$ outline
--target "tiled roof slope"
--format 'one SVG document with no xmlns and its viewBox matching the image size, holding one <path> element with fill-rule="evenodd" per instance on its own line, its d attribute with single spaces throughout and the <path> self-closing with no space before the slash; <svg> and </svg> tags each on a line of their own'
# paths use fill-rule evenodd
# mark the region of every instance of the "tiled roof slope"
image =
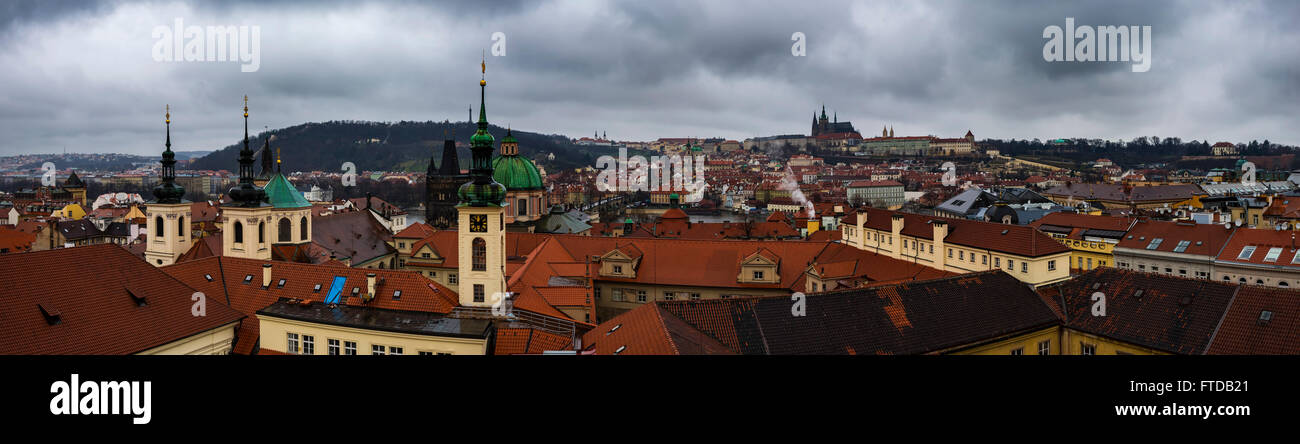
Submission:
<svg viewBox="0 0 1300 444">
<path fill-rule="evenodd" d="M 218 300 L 243 313 L 251 315 L 283 298 L 293 298 L 322 302 L 327 297 L 335 277 L 346 277 L 341 299 L 344 305 L 377 307 L 384 309 L 427 312 L 447 314 L 459 304 L 456 292 L 416 273 L 408 271 L 349 268 L 275 261 L 264 261 L 231 257 L 209 257 L 176 264 L 161 268 L 166 273 L 208 295 L 209 300 Z M 367 292 L 367 273 L 376 273 L 376 296 L 371 302 L 364 302 L 360 296 Z M 247 335 L 256 338 L 245 325 L 241 330 L 237 353 L 252 352 L 252 344 L 244 340 Z M 268 288 L 262 288 L 263 264 L 272 264 L 272 282 Z M 283 287 L 279 286 L 279 279 L 285 279 Z M 352 292 L 355 287 L 359 290 L 355 297 Z M 401 294 L 395 297 L 394 292 L 399 290 Z M 255 321 L 252 328 L 257 329 Z"/>
<path fill-rule="evenodd" d="M 1115 247 L 1172 253 L 1178 247 L 1181 241 L 1189 241 L 1180 253 L 1216 257 L 1233 233 L 1233 229 L 1227 229 L 1220 225 L 1212 224 L 1198 224 L 1186 221 L 1179 222 L 1144 220 L 1138 220 Z M 1152 242 L 1158 238 L 1162 241 L 1152 248 Z"/>
<path fill-rule="evenodd" d="M 1055 325 L 1059 319 L 1032 289 L 1000 270 L 895 285 L 855 289 L 807 295 L 805 316 L 792 316 L 792 300 L 785 298 L 748 298 L 693 301 L 662 301 L 640 307 L 602 324 L 583 338 L 596 354 L 606 354 L 621 344 L 628 344 L 627 353 L 685 353 L 664 345 L 680 343 L 676 338 L 692 338 L 699 343 L 717 341 L 733 352 L 744 354 L 921 354 L 947 351 L 958 346 Z M 689 329 L 668 330 L 663 319 L 680 319 Z M 623 325 L 607 337 L 603 334 L 619 324 Z"/>
<path fill-rule="evenodd" d="M 4 276 L 5 291 L 0 291 L 0 354 L 88 354 L 111 355 L 136 353 L 239 321 L 244 315 L 220 303 L 213 303 L 220 293 L 207 293 L 206 316 L 193 316 L 191 296 L 196 290 L 143 261 L 115 243 L 17 254 L 0 255 L 0 276 Z"/>
<path fill-rule="evenodd" d="M 1180 354 L 1201 354 L 1206 350 L 1212 336 L 1232 300 L 1237 287 L 1208 280 L 1179 278 L 1117 269 L 1108 267 L 1099 267 L 1057 286 L 1067 328 L 1111 338 L 1161 351 Z M 1105 297 L 1106 316 L 1093 316 L 1093 292 L 1101 292 Z"/>
<path fill-rule="evenodd" d="M 1282 354 L 1291 355 L 1300 354 L 1300 291 L 1254 286 L 1240 286 L 1238 291 L 1208 350 L 1207 354 L 1232 354 L 1265 355 Z"/>
</svg>

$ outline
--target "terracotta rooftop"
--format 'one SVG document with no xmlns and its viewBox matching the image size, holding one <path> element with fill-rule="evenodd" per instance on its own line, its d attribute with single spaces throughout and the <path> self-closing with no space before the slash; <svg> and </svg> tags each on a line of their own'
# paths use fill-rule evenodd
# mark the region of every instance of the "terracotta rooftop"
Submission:
<svg viewBox="0 0 1300 444">
<path fill-rule="evenodd" d="M 0 275 L 4 275 L 5 291 L 0 292 L 0 354 L 92 354 L 105 355 L 132 354 L 240 321 L 245 315 L 217 302 L 221 292 L 205 292 L 208 302 L 205 316 L 193 316 L 191 296 L 197 289 L 175 279 L 113 243 L 16 254 L 0 255 Z M 87 275 L 93 273 L 94 278 L 67 278 Z"/>
</svg>

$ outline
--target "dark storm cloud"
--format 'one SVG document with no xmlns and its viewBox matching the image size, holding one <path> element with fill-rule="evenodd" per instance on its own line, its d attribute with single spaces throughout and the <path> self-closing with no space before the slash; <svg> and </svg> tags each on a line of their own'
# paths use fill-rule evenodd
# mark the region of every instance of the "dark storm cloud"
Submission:
<svg viewBox="0 0 1300 444">
<path fill-rule="evenodd" d="M 533 131 L 581 137 L 601 130 L 622 141 L 687 136 L 736 138 L 806 132 L 813 113 L 822 104 L 869 135 L 890 124 L 901 134 L 959 136 L 970 128 L 979 137 L 1015 138 L 1176 136 L 1191 139 L 1300 143 L 1293 117 L 1300 108 L 1300 62 L 1292 56 L 1300 43 L 1294 24 L 1300 5 L 1293 2 L 947 2 L 561 1 L 475 2 L 63 2 L 14 2 L 0 8 L 0 83 L 7 85 L 0 96 L 0 153 L 71 151 L 153 152 L 158 150 L 162 103 L 175 109 L 173 140 L 182 149 L 213 149 L 236 141 L 240 135 L 239 97 L 249 94 L 253 129 L 335 119 L 391 121 L 461 119 L 477 104 L 478 59 L 496 30 L 507 34 L 507 57 L 488 57 L 488 108 L 491 121 Z M 262 28 L 260 71 L 242 74 L 236 63 L 160 63 L 150 58 L 151 29 L 180 17 L 189 25 L 256 25 Z M 1131 73 L 1130 63 L 1049 63 L 1042 60 L 1043 27 L 1064 25 L 1067 16 L 1080 25 L 1151 25 L 1154 57 L 1149 73 Z M 790 35 L 797 31 L 807 35 L 808 57 L 792 57 Z"/>
</svg>

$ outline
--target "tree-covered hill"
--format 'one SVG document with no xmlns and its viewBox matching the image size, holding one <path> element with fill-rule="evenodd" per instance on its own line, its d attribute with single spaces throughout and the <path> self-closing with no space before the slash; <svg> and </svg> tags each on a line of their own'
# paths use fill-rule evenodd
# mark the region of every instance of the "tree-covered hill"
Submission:
<svg viewBox="0 0 1300 444">
<path fill-rule="evenodd" d="M 431 155 L 440 159 L 444 139 L 453 134 L 461 146 L 458 153 L 462 168 L 468 168 L 471 158 L 468 148 L 469 139 L 476 130 L 475 124 L 466 122 L 403 121 L 399 122 L 331 121 L 320 123 L 308 123 L 269 131 L 250 137 L 250 145 L 255 152 L 262 147 L 264 138 L 274 136 L 271 146 L 280 150 L 286 171 L 340 171 L 344 162 L 353 162 L 359 171 L 424 171 Z M 560 169 L 594 165 L 595 157 L 604 153 L 593 153 L 574 145 L 565 136 L 531 133 L 516 129 L 512 132 L 519 141 L 521 155 L 528 156 L 551 173 Z M 195 160 L 189 168 L 236 171 L 241 141 Z M 505 136 L 506 128 L 491 126 L 490 131 L 498 142 Z M 554 160 L 548 160 L 549 153 L 554 153 Z"/>
</svg>

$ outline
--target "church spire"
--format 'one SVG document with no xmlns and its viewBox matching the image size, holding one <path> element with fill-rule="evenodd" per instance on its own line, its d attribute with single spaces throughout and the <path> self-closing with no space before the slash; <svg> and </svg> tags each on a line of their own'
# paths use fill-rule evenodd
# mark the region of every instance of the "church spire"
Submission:
<svg viewBox="0 0 1300 444">
<path fill-rule="evenodd" d="M 175 184 L 175 173 L 174 166 L 176 162 L 174 153 L 171 149 L 170 134 L 170 109 L 168 104 L 165 109 L 165 117 L 166 133 L 165 150 L 162 155 L 161 183 L 152 190 L 158 204 L 174 204 L 181 203 L 185 192 L 182 186 Z"/>
<path fill-rule="evenodd" d="M 245 94 L 243 107 L 244 127 L 245 132 L 243 149 L 239 153 L 239 172 L 240 176 L 238 185 L 229 190 L 229 194 L 236 205 L 244 207 L 255 207 L 260 206 L 266 195 L 265 190 L 254 184 L 253 165 L 253 153 L 249 146 L 248 123 L 248 99 Z"/>
<path fill-rule="evenodd" d="M 489 130 L 489 125 L 486 118 L 485 91 L 486 84 L 485 75 L 486 68 L 485 57 L 481 65 L 483 76 L 480 81 L 481 94 L 480 117 L 477 125 L 478 129 L 471 139 L 472 164 L 471 169 L 472 181 L 462 185 L 458 192 L 462 205 L 477 206 L 501 206 L 505 196 L 505 187 L 493 179 L 493 169 L 491 163 L 494 139 Z"/>
</svg>

